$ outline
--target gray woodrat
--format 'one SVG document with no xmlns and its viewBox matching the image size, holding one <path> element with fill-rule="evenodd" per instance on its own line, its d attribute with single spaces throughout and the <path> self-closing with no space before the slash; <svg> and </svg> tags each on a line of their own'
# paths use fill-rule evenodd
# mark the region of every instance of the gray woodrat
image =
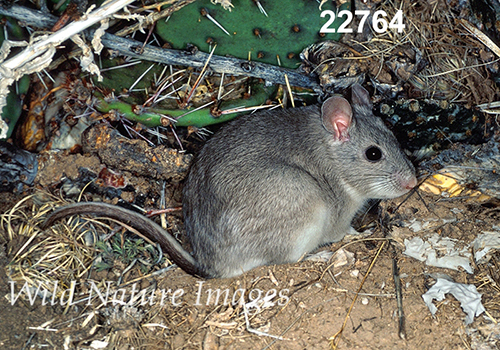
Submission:
<svg viewBox="0 0 500 350">
<path fill-rule="evenodd" d="M 174 262 L 187 272 L 208 278 L 236 276 L 257 266 L 293 262 L 321 245 L 341 240 L 346 234 L 355 232 L 351 225 L 353 217 L 369 199 L 390 199 L 404 194 L 417 185 L 414 167 L 401 150 L 396 139 L 380 118 L 374 117 L 368 92 L 358 84 L 352 87 L 352 104 L 340 96 L 329 97 L 322 105 L 270 111 L 244 116 L 228 124 L 207 142 L 192 166 L 183 191 L 183 209 L 187 236 L 194 252 L 189 253 L 166 231 L 149 219 L 132 211 L 103 203 L 79 203 L 63 207 L 50 215 L 44 224 L 45 228 L 63 216 L 91 213 L 108 216 L 131 225 L 153 240 L 158 241 Z"/>
</svg>

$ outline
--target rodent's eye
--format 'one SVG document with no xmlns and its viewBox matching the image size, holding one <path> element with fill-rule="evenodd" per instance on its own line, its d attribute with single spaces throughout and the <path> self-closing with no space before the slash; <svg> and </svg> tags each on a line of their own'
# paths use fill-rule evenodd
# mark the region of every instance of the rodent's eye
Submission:
<svg viewBox="0 0 500 350">
<path fill-rule="evenodd" d="M 377 162 L 381 160 L 382 158 L 382 151 L 379 147 L 375 146 L 371 146 L 365 150 L 365 155 L 368 161 L 373 162 Z"/>
</svg>

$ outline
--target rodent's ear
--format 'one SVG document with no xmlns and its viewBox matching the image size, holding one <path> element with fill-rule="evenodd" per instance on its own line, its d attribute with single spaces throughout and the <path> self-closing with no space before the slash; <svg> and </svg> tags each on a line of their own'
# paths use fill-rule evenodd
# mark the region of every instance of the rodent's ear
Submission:
<svg viewBox="0 0 500 350">
<path fill-rule="evenodd" d="M 335 140 L 338 141 L 344 142 L 349 140 L 349 129 L 352 123 L 352 114 L 353 114 L 351 106 L 347 100 L 339 96 L 334 96 L 327 99 L 323 104 L 321 109 L 323 124 L 326 130 L 333 134 Z"/>
<path fill-rule="evenodd" d="M 358 106 L 359 105 L 368 107 L 370 109 L 372 108 L 372 104 L 370 96 L 367 90 L 362 86 L 358 84 L 354 84 L 351 88 L 351 92 L 352 96 L 351 98 L 354 106 Z"/>
</svg>

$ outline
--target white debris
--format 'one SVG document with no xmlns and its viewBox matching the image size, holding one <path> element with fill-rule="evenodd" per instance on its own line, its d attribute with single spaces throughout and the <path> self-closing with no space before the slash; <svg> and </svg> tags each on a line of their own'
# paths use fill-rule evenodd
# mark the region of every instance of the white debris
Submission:
<svg viewBox="0 0 500 350">
<path fill-rule="evenodd" d="M 455 222 L 457 219 L 453 217 L 449 217 L 451 218 L 435 219 L 428 219 L 425 221 L 420 221 L 416 219 L 412 219 L 409 221 L 410 222 L 405 224 L 405 227 L 407 227 L 413 231 L 413 232 L 417 232 L 431 229 L 437 226 L 440 226 L 444 224 L 451 223 Z"/>
<path fill-rule="evenodd" d="M 417 221 L 416 219 L 412 219 L 410 225 L 407 227 L 410 229 L 414 232 L 418 232 L 425 229 L 429 227 L 430 223 L 430 221 L 427 221 L 422 223 L 421 221 Z"/>
<path fill-rule="evenodd" d="M 90 348 L 95 349 L 105 349 L 109 344 L 108 342 L 97 340 L 93 340 L 90 345 Z"/>
<path fill-rule="evenodd" d="M 312 254 L 308 255 L 305 260 L 310 261 L 330 263 L 334 269 L 340 268 L 340 267 L 348 265 L 354 265 L 355 261 L 354 253 L 348 251 L 342 248 L 335 252 L 335 254 L 331 251 L 326 250 L 322 251 Z"/>
<path fill-rule="evenodd" d="M 332 262 L 335 269 L 339 268 L 343 266 L 349 266 L 354 265 L 355 261 L 354 253 L 353 253 L 342 248 L 337 251 L 333 257 L 333 261 Z"/>
<path fill-rule="evenodd" d="M 489 251 L 493 249 L 500 249 L 500 232 L 493 232 L 485 231 L 477 237 L 471 244 L 473 248 L 475 260 L 477 262 L 481 262 L 482 259 L 485 258 Z"/>
<path fill-rule="evenodd" d="M 427 265 L 458 270 L 460 266 L 469 273 L 473 274 L 473 269 L 470 264 L 470 257 L 471 255 L 467 247 L 461 248 L 463 249 L 456 248 L 458 241 L 447 237 L 441 237 L 435 233 L 430 237 L 428 237 L 426 241 L 419 237 L 415 237 L 410 240 L 406 239 L 404 241 L 406 250 L 402 253 L 421 261 L 425 261 Z"/>
<path fill-rule="evenodd" d="M 444 299 L 446 294 L 450 293 L 460 302 L 463 310 L 467 315 L 466 316 L 465 324 L 469 324 L 473 322 L 474 316 L 478 316 L 485 311 L 481 301 L 482 294 L 478 293 L 475 286 L 453 282 L 445 279 L 438 278 L 436 284 L 429 289 L 422 297 L 425 303 L 434 316 L 437 311 L 437 307 L 432 302 L 433 300 L 440 301 Z"/>
<path fill-rule="evenodd" d="M 211 0 L 211 3 L 216 4 L 220 3 L 222 7 L 226 10 L 232 11 L 231 10 L 231 8 L 235 6 L 231 3 L 231 0 Z"/>
<path fill-rule="evenodd" d="M 7 135 L 9 130 L 9 126 L 1 117 L 0 119 L 0 139 L 8 138 L 7 137 Z"/>
</svg>

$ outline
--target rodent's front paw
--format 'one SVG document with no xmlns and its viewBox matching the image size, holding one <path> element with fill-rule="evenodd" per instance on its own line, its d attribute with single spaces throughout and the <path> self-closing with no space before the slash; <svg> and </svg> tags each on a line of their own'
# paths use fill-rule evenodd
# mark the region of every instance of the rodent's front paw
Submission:
<svg viewBox="0 0 500 350">
<path fill-rule="evenodd" d="M 348 231 L 346 235 L 359 235 L 360 233 L 351 226 L 350 226 Z"/>
<path fill-rule="evenodd" d="M 357 238 L 356 239 L 369 236 L 370 235 L 374 232 L 373 231 L 372 229 L 368 229 L 362 232 L 360 232 L 356 230 L 352 227 L 350 227 L 348 231 L 348 232 L 344 238 L 344 240 L 348 240 L 347 241 Z"/>
</svg>

